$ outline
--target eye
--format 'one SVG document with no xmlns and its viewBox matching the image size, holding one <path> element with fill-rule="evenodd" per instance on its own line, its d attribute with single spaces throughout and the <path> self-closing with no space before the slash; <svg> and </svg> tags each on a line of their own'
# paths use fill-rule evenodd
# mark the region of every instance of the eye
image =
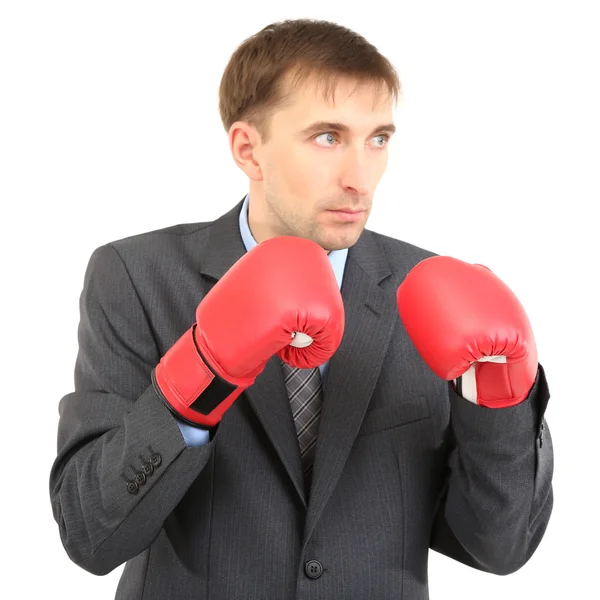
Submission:
<svg viewBox="0 0 600 600">
<path fill-rule="evenodd" d="M 317 140 L 322 137 L 325 136 L 329 136 L 326 138 L 329 142 L 329 140 L 335 141 L 335 137 L 333 133 L 331 132 L 326 132 L 321 134 L 320 134 L 315 137 L 315 140 Z M 328 145 L 333 145 L 331 144 L 325 144 Z"/>
<path fill-rule="evenodd" d="M 336 139 L 336 134 L 332 132 L 324 132 L 314 137 L 315 141 L 323 137 L 326 141 L 324 145 L 328 146 L 332 146 Z M 389 140 L 391 136 L 387 133 L 383 133 L 373 137 L 372 139 L 377 139 L 380 141 L 375 145 L 380 148 L 384 148 Z"/>
<path fill-rule="evenodd" d="M 376 136 L 372 139 L 378 139 L 382 140 L 379 146 L 380 147 L 384 147 L 389 140 L 391 135 L 383 133 Z"/>
</svg>

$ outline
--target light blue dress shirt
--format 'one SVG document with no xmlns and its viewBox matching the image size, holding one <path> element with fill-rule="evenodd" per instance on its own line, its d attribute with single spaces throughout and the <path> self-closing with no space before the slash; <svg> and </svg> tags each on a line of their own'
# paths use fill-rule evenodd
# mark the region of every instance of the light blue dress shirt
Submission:
<svg viewBox="0 0 600 600">
<path fill-rule="evenodd" d="M 209 441 L 210 432 L 195 427 L 181 421 L 177 420 L 177 422 L 185 441 L 188 446 L 198 446 L 207 444 Z M 249 195 L 246 195 L 239 216 L 239 224 L 241 236 L 244 244 L 247 251 L 251 250 L 257 243 L 250 230 L 248 222 L 248 215 Z M 348 249 L 332 251 L 327 255 L 333 268 L 339 288 L 341 288 Z M 329 362 L 320 366 L 321 375 L 323 387 L 325 386 Z M 289 268 L 293 268 L 292 264 Z"/>
</svg>

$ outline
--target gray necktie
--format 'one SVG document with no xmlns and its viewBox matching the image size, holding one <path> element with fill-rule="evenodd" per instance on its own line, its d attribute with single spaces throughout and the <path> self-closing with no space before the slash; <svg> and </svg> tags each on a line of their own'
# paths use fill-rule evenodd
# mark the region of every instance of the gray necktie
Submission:
<svg viewBox="0 0 600 600">
<path fill-rule="evenodd" d="M 296 368 L 282 362 L 283 372 L 299 442 L 300 452 L 304 473 L 306 491 L 308 493 L 312 479 L 312 472 L 321 408 L 323 400 L 323 392 L 320 372 L 318 367 L 305 369 Z"/>
</svg>

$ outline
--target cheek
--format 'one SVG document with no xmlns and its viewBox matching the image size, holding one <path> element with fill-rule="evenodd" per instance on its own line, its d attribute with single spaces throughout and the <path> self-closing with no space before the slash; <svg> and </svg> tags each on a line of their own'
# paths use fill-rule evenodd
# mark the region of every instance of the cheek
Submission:
<svg viewBox="0 0 600 600">
<path fill-rule="evenodd" d="M 333 171 L 330 165 L 323 158 L 320 154 L 313 149 L 302 148 L 294 151 L 289 151 L 279 157 L 279 162 L 281 173 L 285 173 L 285 179 L 293 189 L 292 191 L 300 195 L 309 194 L 310 190 L 322 190 L 324 186 L 330 183 Z"/>
<path fill-rule="evenodd" d="M 342 169 L 341 168 L 339 157 L 335 152 L 320 151 L 313 151 L 308 162 L 310 166 L 307 170 L 310 174 L 310 180 L 313 186 L 320 189 L 322 194 L 331 189 L 339 178 Z"/>
<path fill-rule="evenodd" d="M 283 146 L 280 150 L 273 153 L 271 164 L 272 177 L 285 185 L 295 185 L 302 180 L 307 170 L 306 165 L 306 158 L 303 153 L 299 152 L 292 147 L 287 147 Z"/>
</svg>

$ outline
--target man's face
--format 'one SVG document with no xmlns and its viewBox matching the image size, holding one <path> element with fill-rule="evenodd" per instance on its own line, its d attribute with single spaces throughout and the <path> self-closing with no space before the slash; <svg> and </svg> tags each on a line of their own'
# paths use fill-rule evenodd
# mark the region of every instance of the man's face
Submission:
<svg viewBox="0 0 600 600">
<path fill-rule="evenodd" d="M 340 79 L 332 98 L 328 101 L 313 81 L 295 90 L 290 104 L 272 116 L 268 143 L 254 145 L 253 156 L 259 166 L 260 176 L 250 182 L 250 226 L 258 242 L 277 235 L 293 235 L 311 239 L 328 251 L 352 247 L 356 243 L 364 228 L 371 211 L 373 195 L 387 165 L 388 155 L 388 137 L 393 133 L 391 96 L 383 91 L 379 93 L 372 87 L 357 87 L 354 80 Z M 344 209 L 361 212 L 350 217 L 335 213 L 331 209 Z"/>
</svg>

